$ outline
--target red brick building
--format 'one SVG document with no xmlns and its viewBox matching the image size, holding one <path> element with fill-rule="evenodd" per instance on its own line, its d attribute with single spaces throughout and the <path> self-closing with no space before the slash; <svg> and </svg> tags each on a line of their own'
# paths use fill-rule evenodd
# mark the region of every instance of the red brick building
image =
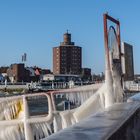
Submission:
<svg viewBox="0 0 140 140">
<path fill-rule="evenodd" d="M 30 73 L 27 69 L 26 71 L 24 64 L 20 63 L 22 64 L 12 64 L 7 71 L 7 75 L 12 82 L 29 82 L 30 80 Z"/>
<path fill-rule="evenodd" d="M 53 73 L 56 74 L 72 74 L 79 75 L 81 74 L 82 60 L 82 48 L 78 46 L 77 45 L 76 47 L 74 42 L 71 42 L 71 33 L 70 35 L 67 31 L 67 33 L 65 33 L 63 37 L 64 41 L 60 43 L 60 46 L 56 47 L 53 48 Z"/>
</svg>

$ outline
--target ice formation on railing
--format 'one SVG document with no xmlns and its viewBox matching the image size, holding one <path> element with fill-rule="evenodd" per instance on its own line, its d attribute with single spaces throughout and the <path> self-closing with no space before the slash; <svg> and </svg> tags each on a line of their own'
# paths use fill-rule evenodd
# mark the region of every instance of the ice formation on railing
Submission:
<svg viewBox="0 0 140 140">
<path fill-rule="evenodd" d="M 68 100 L 72 102 L 72 103 L 76 103 L 81 104 L 85 102 L 88 98 L 92 96 L 95 92 L 91 91 L 86 91 L 88 92 L 82 91 L 78 92 L 72 93 L 66 93 L 65 95 L 67 99 Z"/>
<path fill-rule="evenodd" d="M 25 134 L 23 124 L 17 124 L 19 125 L 7 126 L 0 126 L 0 140 L 25 140 L 25 136 L 24 136 Z M 39 140 L 43 138 L 47 137 L 53 133 L 52 127 L 51 125 L 53 124 L 43 123 L 33 123 L 35 124 L 31 124 L 32 132 L 33 132 L 33 136 L 35 140 Z"/>
<path fill-rule="evenodd" d="M 24 131 L 23 124 L 19 124 L 21 125 L 6 126 L 0 126 L 0 140 L 25 140 L 24 133 Z"/>
<path fill-rule="evenodd" d="M 31 140 L 35 139 L 38 140 L 42 138 L 48 137 L 50 135 L 54 132 L 55 132 L 61 129 L 59 128 L 64 128 L 68 127 L 72 124 L 80 121 L 91 114 L 95 113 L 101 109 L 103 109 L 111 105 L 116 102 L 121 101 L 123 92 L 120 82 L 120 77 L 119 73 L 115 72 L 116 68 L 115 66 L 112 72 L 108 67 L 106 70 L 106 77 L 105 82 L 102 86 L 94 88 L 93 89 L 85 86 L 84 89 L 72 89 L 69 91 L 63 91 L 58 93 L 63 97 L 64 96 L 70 101 L 74 103 L 83 104 L 78 108 L 73 111 L 74 112 L 70 111 L 58 113 L 61 120 L 61 122 L 57 120 L 57 124 L 52 124 L 52 122 L 55 122 L 56 119 L 55 116 L 50 116 L 50 120 L 54 117 L 55 120 L 48 122 L 49 118 L 44 121 L 41 117 L 39 118 L 35 118 L 34 120 L 30 121 L 30 119 L 28 115 L 28 111 L 27 102 L 24 96 L 22 96 L 23 99 L 0 100 L 0 108 L 1 120 L 13 120 L 19 118 L 20 118 L 20 112 L 24 111 L 24 113 L 22 117 L 21 123 L 20 125 L 18 121 L 16 125 L 11 126 L 5 125 L 7 126 L 2 126 L 0 123 L 0 139 L 5 140 L 9 140 L 9 136 L 11 140 Z M 53 108 L 52 107 L 50 102 L 49 107 Z M 61 125 L 61 127 L 58 126 Z M 116 90 L 119 89 L 118 91 Z M 119 95 L 118 93 L 119 90 Z M 30 95 L 33 96 L 35 95 Z M 24 104 L 24 109 L 23 107 Z"/>
<path fill-rule="evenodd" d="M 8 100 L 7 98 L 5 99 L 1 99 L 0 102 L 0 121 L 7 121 L 17 119 L 24 116 L 20 115 L 20 114 L 23 110 L 22 105 L 23 104 L 21 99 L 12 100 Z M 23 140 L 24 138 L 24 131 L 23 124 L 15 125 L 13 125 L 11 126 L 9 121 L 9 125 L 0 125 L 0 140 Z"/>
<path fill-rule="evenodd" d="M 102 83 L 98 84 L 96 84 L 84 86 L 82 87 L 76 88 L 69 90 L 68 90 L 64 92 L 62 91 L 61 93 L 57 94 L 56 93 L 56 98 L 64 98 L 64 97 L 69 101 L 75 104 L 81 105 L 82 104 L 94 94 L 95 94 L 98 89 L 104 84 Z"/>
<path fill-rule="evenodd" d="M 22 110 L 23 112 L 22 105 L 23 104 L 21 99 L 17 99 L 19 100 L 14 100 L 8 101 L 10 100 L 5 100 L 0 102 L 0 120 L 10 120 L 15 119 L 21 116 L 18 115 L 21 113 Z"/>
<path fill-rule="evenodd" d="M 33 132 L 34 138 L 37 140 L 41 140 L 39 139 L 43 138 L 47 137 L 53 133 L 52 126 L 51 125 L 53 124 L 49 124 L 46 122 L 47 123 L 43 122 L 45 123 L 39 123 L 31 124 L 31 127 Z"/>
<path fill-rule="evenodd" d="M 23 111 L 27 113 L 27 115 L 23 114 L 24 119 L 20 126 L 18 122 L 16 126 L 5 126 L 3 130 L 1 129 L 3 128 L 0 124 L 0 138 L 6 140 L 11 133 L 12 133 L 12 137 L 10 137 L 10 140 L 25 140 L 23 139 L 29 140 L 33 140 L 33 138 L 37 140 L 47 137 L 53 133 L 63 128 L 69 127 L 72 124 L 78 122 L 92 113 L 94 113 L 110 105 L 114 102 L 117 102 L 113 99 L 115 99 L 115 90 L 113 84 L 113 82 L 116 86 L 117 82 L 112 81 L 119 80 L 117 76 L 116 77 L 110 72 L 112 71 L 107 71 L 106 74 L 106 82 L 99 87 L 99 86 L 95 87 L 92 85 L 94 88 L 90 88 L 90 86 L 86 86 L 82 89 L 79 88 L 79 90 L 75 89 L 71 89 L 70 91 L 65 91 L 59 92 L 59 95 L 63 97 L 64 96 L 70 101 L 74 103 L 82 104 L 79 108 L 74 111 L 61 112 L 58 116 L 55 114 L 53 124 L 49 122 L 41 122 L 41 117 L 40 119 L 36 118 L 36 120 L 31 123 L 26 123 L 29 122 L 28 117 L 27 100 L 26 102 L 25 97 L 24 97 L 22 102 L 22 99 L 4 100 L 1 101 L 0 106 L 0 110 L 3 115 L 2 119 L 1 120 L 5 119 L 6 120 L 12 120 L 18 118 L 19 116 L 18 114 Z M 55 117 L 60 117 L 61 122 L 57 119 Z M 120 88 L 120 84 L 118 84 L 118 88 Z M 121 98 L 120 94 L 117 96 Z M 28 129 L 29 131 L 31 127 L 31 131 L 29 133 Z M 31 134 L 33 136 L 27 136 Z M 108 98 L 109 94 L 111 96 Z M 54 122 L 57 120 L 57 123 Z M 24 136 L 24 135 L 28 137 L 24 137 Z M 24 109 L 23 107 L 24 104 Z"/>
</svg>

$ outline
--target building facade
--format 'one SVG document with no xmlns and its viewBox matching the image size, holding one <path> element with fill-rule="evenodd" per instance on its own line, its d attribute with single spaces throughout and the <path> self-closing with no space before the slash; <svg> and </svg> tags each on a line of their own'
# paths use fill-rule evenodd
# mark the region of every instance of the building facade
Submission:
<svg viewBox="0 0 140 140">
<path fill-rule="evenodd" d="M 68 82 L 72 80 L 73 81 L 81 81 L 81 76 L 79 75 L 72 75 L 66 74 L 68 75 L 64 74 L 55 74 L 57 75 L 51 74 L 47 74 L 43 76 L 43 81 L 48 81 L 61 82 Z"/>
<path fill-rule="evenodd" d="M 56 47 L 53 48 L 53 73 L 56 74 L 72 74 L 79 75 L 81 74 L 82 60 L 82 48 L 78 46 L 77 45 L 76 47 L 74 42 L 71 42 L 71 34 L 67 32 L 68 33 L 65 33 L 63 37 L 64 41 L 60 43 L 60 46 Z"/>
<path fill-rule="evenodd" d="M 122 45 L 121 49 L 122 55 L 122 71 L 124 76 L 124 80 L 133 80 L 134 78 L 134 69 L 133 54 L 133 46 L 125 42 L 123 42 Z"/>
<path fill-rule="evenodd" d="M 30 80 L 30 74 L 29 70 L 27 70 L 26 71 L 25 66 L 22 62 L 21 64 L 12 64 L 7 71 L 7 75 L 12 83 L 15 82 L 29 82 Z"/>
</svg>

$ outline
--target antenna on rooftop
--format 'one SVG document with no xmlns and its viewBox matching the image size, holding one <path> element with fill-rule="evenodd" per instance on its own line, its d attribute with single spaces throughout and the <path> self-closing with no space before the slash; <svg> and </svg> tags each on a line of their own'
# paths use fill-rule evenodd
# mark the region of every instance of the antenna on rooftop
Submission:
<svg viewBox="0 0 140 140">
<path fill-rule="evenodd" d="M 22 56 L 22 61 L 24 64 L 27 60 L 27 54 L 25 52 Z"/>
</svg>

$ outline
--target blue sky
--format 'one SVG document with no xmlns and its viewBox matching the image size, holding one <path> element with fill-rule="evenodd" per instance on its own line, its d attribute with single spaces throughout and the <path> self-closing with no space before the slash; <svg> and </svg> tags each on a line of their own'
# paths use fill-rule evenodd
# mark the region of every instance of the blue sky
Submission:
<svg viewBox="0 0 140 140">
<path fill-rule="evenodd" d="M 72 39 L 75 43 L 83 48 L 83 67 L 90 67 L 94 73 L 99 73 L 104 71 L 104 45 L 103 22 L 103 13 L 108 12 L 112 16 L 120 20 L 121 24 L 121 40 L 131 44 L 134 46 L 134 57 L 135 73 L 140 73 L 140 63 L 139 59 L 140 45 L 140 4 L 139 0 L 119 0 L 22 0 L 24 1 L 16 0 L 1 0 L 0 3 L 0 66 L 4 66 L 9 65 L 12 63 L 17 63 L 21 62 L 21 56 L 25 51 L 27 54 L 27 65 L 30 66 L 36 65 L 44 68 L 48 68 L 52 69 L 52 47 L 58 46 L 63 40 L 63 34 L 68 29 L 71 34 L 72 32 Z"/>
</svg>

